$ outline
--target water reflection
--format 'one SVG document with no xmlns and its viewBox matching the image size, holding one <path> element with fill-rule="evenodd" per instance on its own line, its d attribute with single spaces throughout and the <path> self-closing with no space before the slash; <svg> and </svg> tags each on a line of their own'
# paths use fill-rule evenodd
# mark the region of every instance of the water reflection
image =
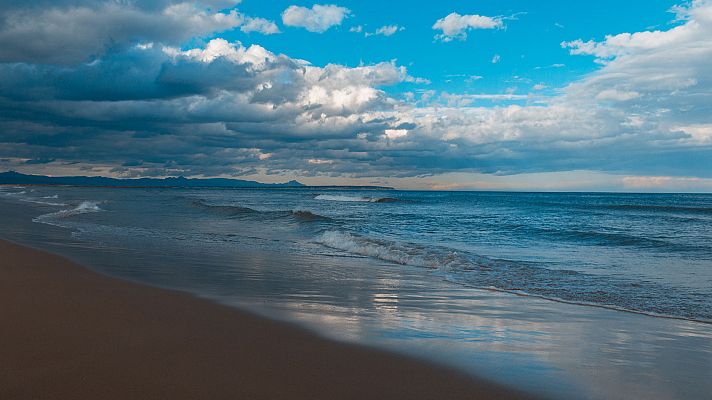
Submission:
<svg viewBox="0 0 712 400">
<path fill-rule="evenodd" d="M 422 272 L 385 264 L 369 266 L 367 270 L 374 274 L 369 285 L 362 285 L 364 276 L 321 281 L 322 288 L 313 296 L 303 292 L 298 296 L 279 296 L 255 294 L 253 300 L 231 299 L 231 303 L 300 323 L 332 338 L 386 348 L 456 366 L 487 378 L 558 398 L 632 398 L 667 399 L 705 398 L 712 389 L 712 333 L 709 325 L 620 312 L 600 308 L 576 306 L 488 291 L 469 289 L 443 283 L 435 285 L 429 280 L 425 289 Z M 349 270 L 359 265 L 347 265 L 355 261 L 339 260 L 339 267 Z M 349 293 L 343 296 L 323 295 L 333 290 Z M 315 265 L 302 259 L 297 265 Z M 362 271 L 364 260 L 358 260 Z"/>
</svg>

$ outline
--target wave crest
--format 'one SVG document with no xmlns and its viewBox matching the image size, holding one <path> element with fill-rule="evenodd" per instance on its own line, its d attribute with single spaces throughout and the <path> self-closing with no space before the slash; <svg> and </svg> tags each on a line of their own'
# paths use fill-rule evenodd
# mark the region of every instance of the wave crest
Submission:
<svg viewBox="0 0 712 400">
<path fill-rule="evenodd" d="M 56 219 L 61 219 L 68 218 L 73 216 L 82 214 L 98 212 L 103 211 L 98 205 L 102 202 L 94 201 L 83 201 L 76 207 L 72 209 L 68 209 L 62 210 L 52 213 L 41 215 L 33 219 L 34 222 L 45 222 L 50 221 Z"/>
<path fill-rule="evenodd" d="M 328 217 L 308 211 L 304 210 L 291 210 L 291 215 L 298 219 L 309 221 L 331 221 L 332 219 Z"/>
<path fill-rule="evenodd" d="M 372 197 L 356 196 L 334 195 L 318 195 L 313 199 L 327 201 L 352 202 L 360 202 L 381 203 L 396 202 L 399 200 L 395 198 L 385 197 Z"/>
<path fill-rule="evenodd" d="M 613 279 L 565 269 L 550 269 L 540 264 L 493 259 L 486 257 L 441 246 L 426 246 L 414 243 L 402 243 L 336 231 L 325 231 L 314 240 L 325 246 L 351 254 L 368 257 L 403 265 L 431 268 L 448 280 L 460 284 L 483 289 L 496 290 L 575 304 L 589 305 L 665 317 L 687 319 L 704 322 L 712 322 L 712 312 L 705 308 L 687 309 L 684 300 L 690 295 L 656 283 L 626 278 Z"/>
<path fill-rule="evenodd" d="M 202 200 L 196 200 L 191 203 L 195 207 L 201 208 L 215 214 L 221 215 L 229 218 L 248 217 L 273 218 L 275 219 L 284 218 L 289 218 L 304 222 L 321 221 L 331 221 L 331 218 L 305 210 L 289 210 L 261 211 L 246 207 L 233 205 L 217 205 L 209 204 Z"/>
<path fill-rule="evenodd" d="M 451 249 L 421 246 L 413 243 L 398 243 L 390 241 L 364 237 L 337 231 L 326 231 L 316 238 L 316 242 L 331 248 L 345 251 L 352 254 L 370 257 L 403 265 L 432 268 L 453 267 L 460 267 L 464 269 L 470 269 L 474 266 L 484 267 L 488 260 L 482 259 L 476 264 L 470 259 Z"/>
<path fill-rule="evenodd" d="M 246 214 L 258 213 L 258 211 L 247 207 L 236 206 L 232 205 L 215 205 L 209 204 L 202 200 L 194 200 L 191 204 L 195 207 L 204 209 L 217 214 L 223 215 L 229 217 L 234 217 Z"/>
<path fill-rule="evenodd" d="M 66 203 L 62 203 L 46 201 L 34 199 L 28 199 L 30 198 L 26 199 L 20 199 L 21 201 L 26 202 L 38 204 L 53 206 L 64 206 L 68 205 Z"/>
</svg>

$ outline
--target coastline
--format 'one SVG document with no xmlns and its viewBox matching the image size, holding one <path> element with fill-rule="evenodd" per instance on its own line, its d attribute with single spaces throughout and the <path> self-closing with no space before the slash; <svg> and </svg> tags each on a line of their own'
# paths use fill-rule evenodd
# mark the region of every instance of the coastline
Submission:
<svg viewBox="0 0 712 400">
<path fill-rule="evenodd" d="M 37 398 L 111 399 L 140 398 L 192 398 L 299 399 L 338 398 L 471 399 L 476 398 L 523 399 L 531 396 L 422 361 L 365 347 L 341 343 L 322 338 L 287 323 L 267 319 L 178 292 L 146 286 L 98 274 L 59 256 L 0 240 L 0 309 L 4 324 L 0 334 L 0 355 L 5 366 L 0 373 L 0 397 L 4 399 Z"/>
</svg>

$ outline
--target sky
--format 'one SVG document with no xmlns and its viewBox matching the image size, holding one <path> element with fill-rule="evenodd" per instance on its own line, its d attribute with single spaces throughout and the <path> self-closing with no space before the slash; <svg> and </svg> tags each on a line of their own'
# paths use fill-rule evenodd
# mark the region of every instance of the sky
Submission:
<svg viewBox="0 0 712 400">
<path fill-rule="evenodd" d="M 0 0 L 0 170 L 56 175 L 236 177 L 274 183 L 294 179 L 309 184 L 376 184 L 408 189 L 461 190 L 622 191 L 712 191 L 712 0 L 582 1 L 385 1 L 131 0 L 32 0 L 21 2 Z"/>
</svg>

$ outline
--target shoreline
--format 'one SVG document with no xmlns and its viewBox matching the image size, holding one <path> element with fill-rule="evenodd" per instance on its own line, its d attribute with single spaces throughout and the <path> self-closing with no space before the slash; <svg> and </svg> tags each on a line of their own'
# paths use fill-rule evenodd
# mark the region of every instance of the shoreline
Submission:
<svg viewBox="0 0 712 400">
<path fill-rule="evenodd" d="M 0 239 L 0 309 L 4 325 L 0 333 L 0 353 L 4 366 L 0 374 L 0 399 L 40 398 L 107 399 L 150 398 L 341 399 L 384 398 L 422 399 L 471 399 L 475 398 L 524 399 L 532 396 L 434 364 L 379 350 L 325 339 L 288 323 L 272 320 L 180 292 L 147 286 L 99 274 L 62 257 Z"/>
</svg>

